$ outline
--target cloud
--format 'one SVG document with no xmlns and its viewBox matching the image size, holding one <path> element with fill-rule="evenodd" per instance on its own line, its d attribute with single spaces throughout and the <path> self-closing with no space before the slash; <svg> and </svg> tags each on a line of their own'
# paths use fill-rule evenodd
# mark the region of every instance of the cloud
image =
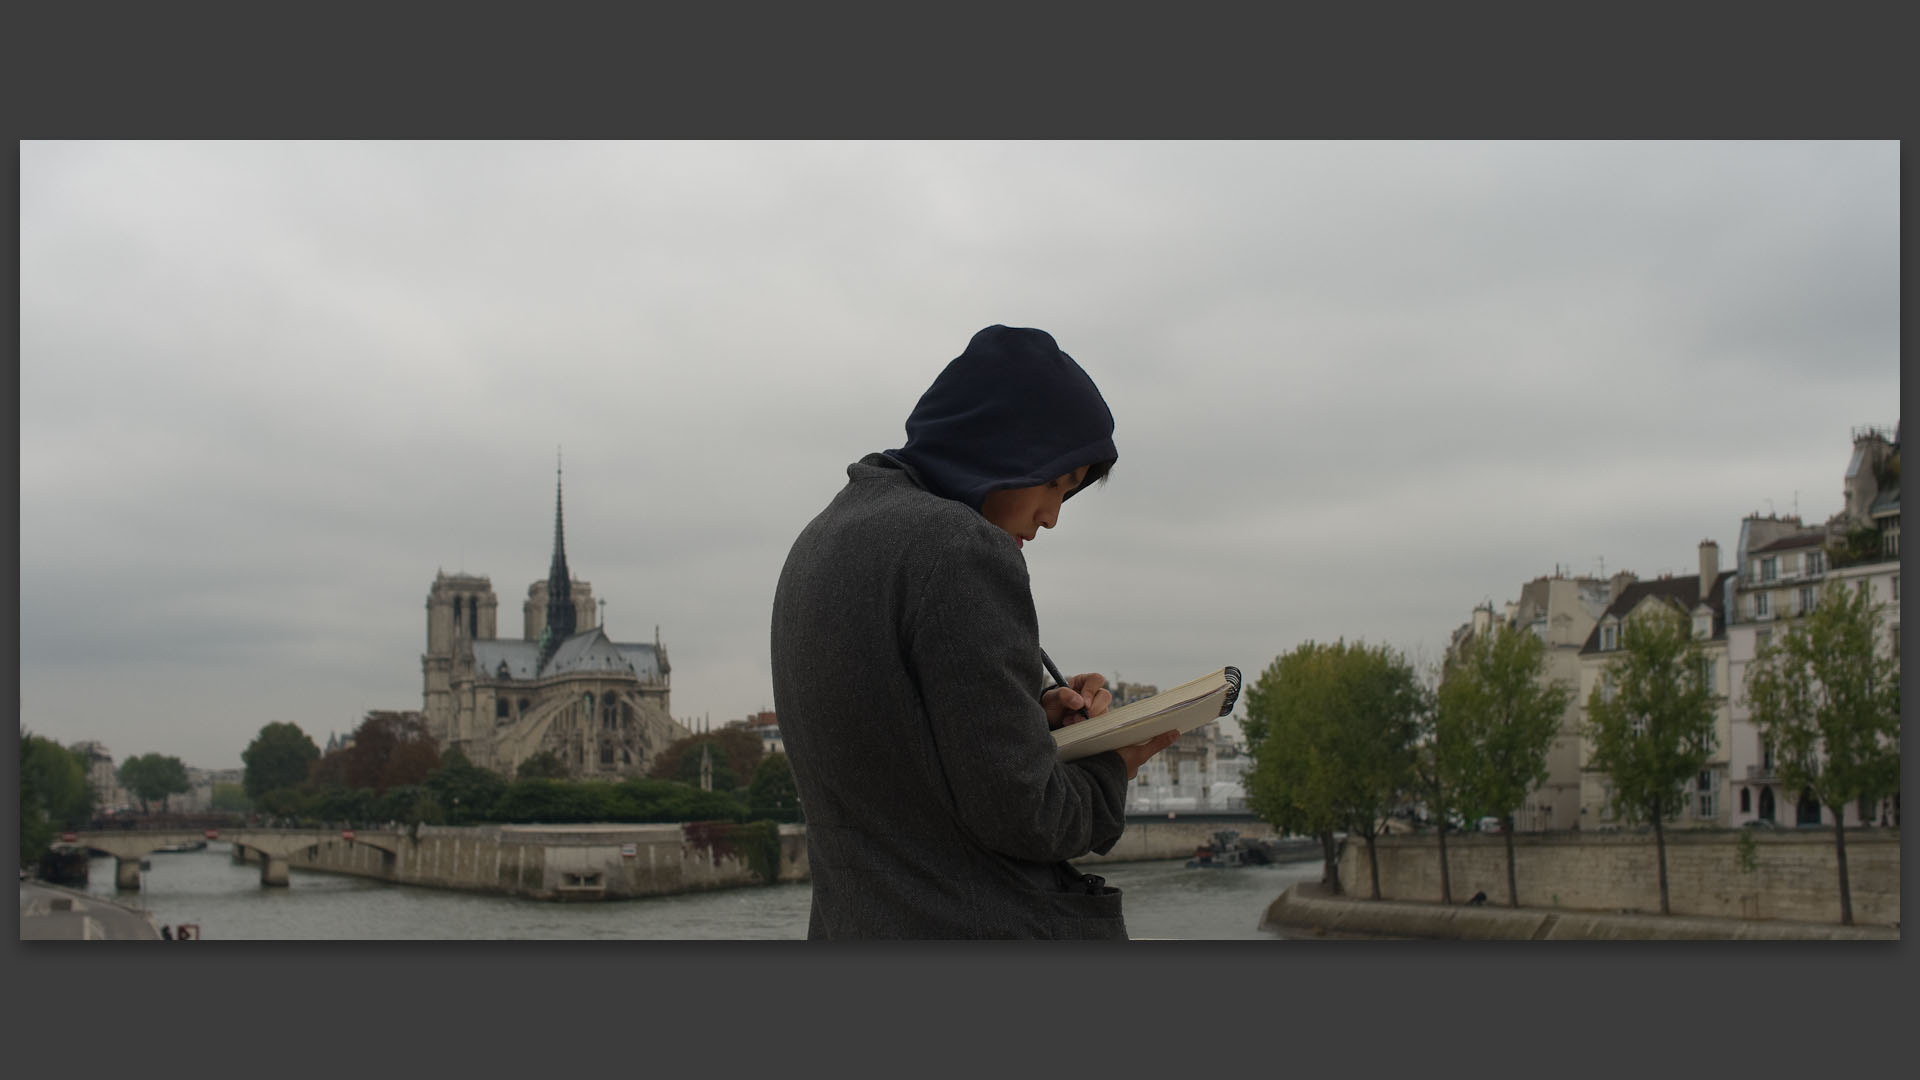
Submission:
<svg viewBox="0 0 1920 1080">
<path fill-rule="evenodd" d="M 25 143 L 21 163 L 21 649 L 23 724 L 66 741 L 101 738 L 117 756 L 160 749 L 204 766 L 230 765 L 262 723 L 288 719 L 319 735 L 419 700 L 424 596 L 438 568 L 489 574 L 509 633 L 551 550 L 555 449 L 565 450 L 569 564 L 593 585 L 617 639 L 666 641 L 674 661 L 674 712 L 728 720 L 773 704 L 766 660 L 767 606 L 787 546 L 862 453 L 899 445 L 912 402 L 976 329 L 993 322 L 1045 327 L 1091 371 L 1117 416 L 1120 467 L 1028 552 L 1045 641 L 1062 664 L 1167 686 L 1229 661 L 1253 670 L 1307 638 L 1359 637 L 1434 654 L 1470 609 L 1554 568 L 1692 572 L 1695 543 L 1717 536 L 1729 562 L 1740 515 L 1773 504 L 1815 520 L 1835 511 L 1852 426 L 1898 420 L 1898 146 L 1891 143 L 698 143 Z"/>
</svg>

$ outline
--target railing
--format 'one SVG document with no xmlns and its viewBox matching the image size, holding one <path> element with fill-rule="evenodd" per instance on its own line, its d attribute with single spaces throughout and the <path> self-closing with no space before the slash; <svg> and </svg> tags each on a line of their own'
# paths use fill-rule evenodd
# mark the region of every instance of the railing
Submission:
<svg viewBox="0 0 1920 1080">
<path fill-rule="evenodd" d="M 248 825 L 244 815 L 211 814 L 207 815 L 156 815 L 94 818 L 85 828 L 89 831 L 195 831 L 207 829 L 240 828 Z"/>
<path fill-rule="evenodd" d="M 1748 765 L 1746 772 L 1748 781 L 1770 781 L 1775 779 L 1775 771 L 1772 766 L 1762 765 Z"/>
</svg>

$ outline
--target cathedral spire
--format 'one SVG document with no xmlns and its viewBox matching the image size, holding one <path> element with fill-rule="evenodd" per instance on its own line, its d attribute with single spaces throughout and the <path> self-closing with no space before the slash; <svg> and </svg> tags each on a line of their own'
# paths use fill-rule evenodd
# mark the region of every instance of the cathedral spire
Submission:
<svg viewBox="0 0 1920 1080">
<path fill-rule="evenodd" d="M 549 572 L 547 596 L 547 624 L 541 652 L 541 665 L 545 664 L 562 641 L 574 634 L 576 627 L 576 615 L 571 594 L 571 580 L 564 549 L 562 461 L 558 447 L 556 453 L 556 506 L 553 553 Z"/>
</svg>

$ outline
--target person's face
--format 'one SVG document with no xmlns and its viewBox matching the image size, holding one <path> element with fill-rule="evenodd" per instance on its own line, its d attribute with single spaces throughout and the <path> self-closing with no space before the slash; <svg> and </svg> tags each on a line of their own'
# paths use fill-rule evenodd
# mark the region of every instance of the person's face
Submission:
<svg viewBox="0 0 1920 1080">
<path fill-rule="evenodd" d="M 987 495 L 981 507 L 981 514 L 989 521 L 1016 539 L 1016 543 L 1021 545 L 1037 536 L 1039 529 L 1056 527 L 1063 499 L 1083 481 L 1089 469 L 1084 466 L 1044 484 L 1027 487 L 997 490 Z"/>
</svg>

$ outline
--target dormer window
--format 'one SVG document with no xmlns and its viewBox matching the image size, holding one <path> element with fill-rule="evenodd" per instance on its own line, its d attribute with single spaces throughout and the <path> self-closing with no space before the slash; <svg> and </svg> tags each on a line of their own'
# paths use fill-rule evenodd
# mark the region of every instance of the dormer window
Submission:
<svg viewBox="0 0 1920 1080">
<path fill-rule="evenodd" d="M 1600 630 L 1600 650 L 1605 651 L 1612 651 L 1618 647 L 1618 626 L 1610 623 L 1602 626 Z"/>
<path fill-rule="evenodd" d="M 1761 581 L 1773 581 L 1778 579 L 1778 561 L 1776 557 L 1766 557 L 1761 560 Z"/>
<path fill-rule="evenodd" d="M 1816 549 L 1807 553 L 1806 558 L 1806 572 L 1810 575 L 1824 573 L 1824 553 Z"/>
<path fill-rule="evenodd" d="M 1712 617 L 1710 613 L 1703 612 L 1695 615 L 1693 621 L 1693 636 L 1697 639 L 1705 639 L 1710 637 L 1712 632 Z"/>
</svg>

